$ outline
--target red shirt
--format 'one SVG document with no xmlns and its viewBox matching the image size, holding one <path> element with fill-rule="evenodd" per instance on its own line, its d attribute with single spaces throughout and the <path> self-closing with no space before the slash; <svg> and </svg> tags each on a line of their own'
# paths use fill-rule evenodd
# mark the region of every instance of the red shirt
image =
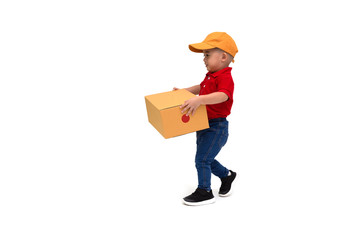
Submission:
<svg viewBox="0 0 360 240">
<path fill-rule="evenodd" d="M 222 103 L 210 105 L 206 105 L 208 117 L 209 119 L 220 118 L 224 118 L 228 116 L 231 112 L 231 108 L 233 103 L 233 99 L 234 83 L 231 74 L 232 67 L 228 67 L 214 73 L 207 72 L 205 79 L 201 82 L 200 87 L 200 91 L 199 95 L 205 95 L 216 92 L 224 92 L 228 96 L 228 100 Z"/>
</svg>

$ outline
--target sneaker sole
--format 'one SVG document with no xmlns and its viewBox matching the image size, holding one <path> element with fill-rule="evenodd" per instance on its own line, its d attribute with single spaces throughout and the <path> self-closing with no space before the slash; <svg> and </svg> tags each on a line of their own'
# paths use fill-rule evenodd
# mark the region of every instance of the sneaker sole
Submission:
<svg viewBox="0 0 360 240">
<path fill-rule="evenodd" d="M 238 175 L 236 175 L 236 176 L 232 183 L 231 188 L 229 192 L 225 194 L 219 194 L 221 193 L 217 194 L 221 197 L 227 197 L 231 195 L 233 191 L 233 188 L 234 182 L 235 184 L 238 178 Z"/>
<path fill-rule="evenodd" d="M 186 205 L 191 206 L 199 206 L 204 205 L 211 204 L 215 202 L 215 198 L 211 198 L 213 199 L 206 200 L 199 202 L 188 202 L 183 199 L 183 203 Z"/>
</svg>

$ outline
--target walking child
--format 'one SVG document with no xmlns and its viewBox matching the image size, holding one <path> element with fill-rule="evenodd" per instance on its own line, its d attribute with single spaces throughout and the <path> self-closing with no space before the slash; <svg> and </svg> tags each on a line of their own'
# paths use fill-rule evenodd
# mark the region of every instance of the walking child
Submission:
<svg viewBox="0 0 360 240">
<path fill-rule="evenodd" d="M 210 128 L 196 132 L 197 139 L 196 143 L 197 147 L 195 162 L 198 178 L 198 186 L 195 192 L 183 199 L 184 204 L 189 205 L 201 205 L 213 203 L 215 199 L 211 189 L 211 173 L 219 177 L 222 183 L 219 192 L 219 196 L 223 197 L 231 195 L 231 185 L 236 177 L 236 173 L 228 169 L 221 164 L 215 158 L 227 141 L 228 137 L 228 122 L 226 118 L 231 112 L 233 101 L 234 84 L 231 73 L 232 68 L 228 66 L 232 63 L 238 50 L 234 41 L 229 35 L 224 32 L 215 32 L 208 35 L 203 42 L 189 45 L 189 49 L 194 52 L 204 54 L 204 62 L 208 72 L 202 82 L 198 85 L 193 86 L 185 89 L 198 96 L 192 98 L 186 101 L 180 106 L 182 113 L 186 113 L 187 115 L 194 114 L 200 105 L 206 105 Z"/>
</svg>

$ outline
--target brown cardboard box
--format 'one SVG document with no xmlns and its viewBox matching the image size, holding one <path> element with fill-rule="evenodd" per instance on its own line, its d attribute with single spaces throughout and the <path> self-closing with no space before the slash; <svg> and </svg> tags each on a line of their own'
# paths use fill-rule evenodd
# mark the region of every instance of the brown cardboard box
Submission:
<svg viewBox="0 0 360 240">
<path fill-rule="evenodd" d="M 173 91 L 156 94 L 147 96 L 145 96 L 148 118 L 149 122 L 162 134 L 164 138 L 169 138 L 200 130 L 204 129 L 209 128 L 206 107 L 205 105 L 202 105 L 198 108 L 193 116 L 186 116 L 186 114 L 182 114 L 180 107 L 185 101 L 195 96 L 195 95 L 184 89 Z"/>
</svg>

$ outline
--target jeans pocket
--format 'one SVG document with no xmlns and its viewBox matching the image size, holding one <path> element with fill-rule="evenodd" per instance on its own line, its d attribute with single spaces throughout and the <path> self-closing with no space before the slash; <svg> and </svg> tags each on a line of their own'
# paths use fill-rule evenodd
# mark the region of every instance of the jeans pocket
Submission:
<svg viewBox="0 0 360 240">
<path fill-rule="evenodd" d="M 228 132 L 224 130 L 221 134 L 220 137 L 219 141 L 218 142 L 220 148 L 221 146 L 221 148 L 226 144 L 228 137 Z"/>
<path fill-rule="evenodd" d="M 227 122 L 223 122 L 219 125 L 219 129 L 218 129 L 220 137 L 219 135 L 219 138 L 218 143 L 220 148 L 221 148 L 226 144 L 228 137 L 228 126 Z"/>
</svg>

